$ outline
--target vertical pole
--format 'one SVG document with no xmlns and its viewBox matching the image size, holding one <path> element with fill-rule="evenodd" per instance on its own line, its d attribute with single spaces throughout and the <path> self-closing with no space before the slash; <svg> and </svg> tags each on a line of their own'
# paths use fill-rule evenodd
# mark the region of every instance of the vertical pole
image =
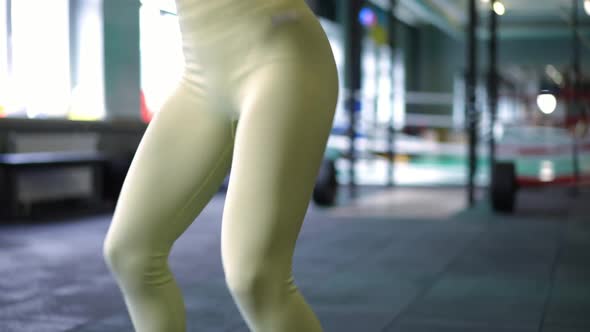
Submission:
<svg viewBox="0 0 590 332">
<path fill-rule="evenodd" d="M 498 94 L 498 69 L 497 30 L 498 17 L 493 8 L 495 1 L 490 2 L 490 21 L 489 58 L 490 64 L 488 82 L 488 90 L 490 125 L 489 130 L 490 134 L 489 139 L 489 179 L 490 183 L 489 188 L 491 188 L 494 177 L 493 171 L 496 160 L 496 144 L 494 132 L 497 116 Z"/>
<path fill-rule="evenodd" d="M 578 32 L 579 26 L 579 22 L 578 13 L 579 9 L 578 4 L 578 0 L 573 0 L 572 19 L 572 35 L 573 57 L 572 61 L 573 63 L 573 88 L 572 99 L 570 103 L 570 116 L 573 116 L 573 119 L 577 119 L 581 115 L 579 111 L 577 96 L 579 95 L 581 78 L 580 53 L 580 40 Z M 577 195 L 579 187 L 580 176 L 579 161 L 579 152 L 578 139 L 575 126 L 574 124 L 573 137 L 573 147 L 572 151 L 573 155 L 573 167 L 574 183 L 573 194 Z"/>
<path fill-rule="evenodd" d="M 476 28 L 478 24 L 477 5 L 475 0 L 469 0 L 469 22 L 467 32 L 467 60 L 466 95 L 467 101 L 466 103 L 468 142 L 468 203 L 471 208 L 475 203 L 475 176 L 477 169 L 476 151 L 477 145 L 477 132 L 478 116 L 476 108 L 476 95 L 477 73 L 477 51 Z"/>
<path fill-rule="evenodd" d="M 69 32 L 70 66 L 70 78 L 71 90 L 78 85 L 78 75 L 79 59 L 77 50 L 78 48 L 78 42 L 79 38 L 78 34 L 80 29 L 78 17 L 79 7 L 79 0 L 69 0 Z"/>
<path fill-rule="evenodd" d="M 13 49 L 12 44 L 13 46 L 12 37 L 12 0 L 6 0 L 6 21 L 7 43 L 6 47 L 7 55 L 6 53 L 7 59 L 7 72 L 9 77 L 11 77 L 13 66 Z"/>
<path fill-rule="evenodd" d="M 350 144 L 348 154 L 350 167 L 349 172 L 350 181 L 349 186 L 351 197 L 355 197 L 357 192 L 355 168 L 356 162 L 356 152 L 355 148 L 357 121 L 357 114 L 360 109 L 361 65 L 362 29 L 358 18 L 363 2 L 362 0 L 346 0 L 341 5 L 341 20 L 344 32 L 345 64 L 344 82 L 345 88 L 345 106 L 349 115 L 349 122 L 348 135 Z"/>
<path fill-rule="evenodd" d="M 382 49 L 382 45 L 375 41 L 375 48 L 374 46 L 375 54 L 375 61 L 376 65 L 375 70 L 375 81 L 374 79 L 375 87 L 373 117 L 373 123 L 374 127 L 373 132 L 373 145 L 376 151 L 379 135 L 379 118 L 378 120 L 379 112 L 379 101 L 380 95 L 379 91 L 381 75 L 381 64 L 382 54 L 381 56 Z M 374 157 L 373 162 L 378 161 L 379 157 Z"/>
<path fill-rule="evenodd" d="M 389 162 L 388 177 L 387 183 L 389 187 L 393 187 L 395 182 L 395 161 L 394 163 L 395 155 L 395 130 L 394 103 L 396 96 L 394 94 L 394 84 L 395 78 L 394 71 L 394 67 L 397 51 L 397 24 L 395 16 L 395 12 L 397 4 L 397 0 L 389 0 L 390 8 L 388 14 L 388 40 L 391 51 L 391 64 L 390 68 L 391 82 L 391 101 L 390 103 L 391 107 L 390 118 L 387 129 L 388 149 L 387 154 Z"/>
</svg>

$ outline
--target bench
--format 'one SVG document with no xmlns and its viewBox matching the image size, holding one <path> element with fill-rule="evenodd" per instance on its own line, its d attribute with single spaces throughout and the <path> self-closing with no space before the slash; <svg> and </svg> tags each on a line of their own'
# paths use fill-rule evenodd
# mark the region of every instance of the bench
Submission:
<svg viewBox="0 0 590 332">
<path fill-rule="evenodd" d="M 0 205 L 0 214 L 9 217 L 14 217 L 29 216 L 32 203 L 24 203 L 19 200 L 19 192 L 18 175 L 24 171 L 45 171 L 49 169 L 81 167 L 90 167 L 92 171 L 92 200 L 100 201 L 102 197 L 103 185 L 104 168 L 109 159 L 100 152 L 73 151 L 43 152 L 9 153 L 0 154 L 0 179 L 2 184 L 0 187 L 0 200 L 3 204 Z"/>
</svg>

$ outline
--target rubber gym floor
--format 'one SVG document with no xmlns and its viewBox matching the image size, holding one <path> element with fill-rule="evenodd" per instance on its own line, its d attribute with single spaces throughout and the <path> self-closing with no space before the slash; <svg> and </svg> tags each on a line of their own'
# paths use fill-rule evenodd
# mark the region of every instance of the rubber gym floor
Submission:
<svg viewBox="0 0 590 332">
<path fill-rule="evenodd" d="M 364 193 L 359 200 L 345 200 L 340 206 L 330 209 L 310 208 L 299 240 L 294 262 L 294 273 L 297 284 L 316 312 L 327 332 L 465 332 L 581 332 L 590 330 L 590 193 L 584 192 L 574 199 L 564 190 L 531 191 L 519 193 L 519 207 L 514 215 L 493 215 L 483 200 L 473 209 L 465 209 L 465 193 L 460 189 L 406 188 Z M 132 330 L 120 293 L 102 260 L 101 246 L 111 215 L 103 214 L 98 216 L 30 223 L 0 224 L 0 332 L 119 332 Z M 170 265 L 183 291 L 187 308 L 188 331 L 233 332 L 247 331 L 225 287 L 219 252 L 219 245 L 223 195 L 218 195 L 177 242 L 171 256 Z"/>
</svg>

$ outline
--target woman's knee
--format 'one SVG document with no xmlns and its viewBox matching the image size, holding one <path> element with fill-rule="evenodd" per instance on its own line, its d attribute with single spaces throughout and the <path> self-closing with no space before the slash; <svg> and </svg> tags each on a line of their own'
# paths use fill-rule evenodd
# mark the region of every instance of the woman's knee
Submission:
<svg viewBox="0 0 590 332">
<path fill-rule="evenodd" d="M 232 295 L 235 297 L 257 303 L 263 300 L 271 300 L 283 293 L 283 289 L 289 284 L 290 277 L 283 277 L 284 274 L 278 269 L 273 269 L 270 264 L 257 267 L 253 265 L 240 264 L 240 268 L 226 268 L 225 273 L 225 278 L 227 286 Z"/>
<path fill-rule="evenodd" d="M 118 271 L 123 269 L 125 265 L 125 261 L 130 260 L 130 251 L 126 249 L 122 242 L 123 241 L 116 241 L 107 235 L 108 236 L 104 239 L 102 251 L 104 260 L 109 268 L 114 272 Z"/>
<path fill-rule="evenodd" d="M 248 297 L 260 292 L 264 288 L 265 280 L 265 275 L 261 272 L 259 273 L 236 273 L 226 274 L 226 283 L 228 288 L 233 295 L 241 297 L 248 296 Z"/>
<path fill-rule="evenodd" d="M 123 275 L 125 270 L 129 270 L 133 268 L 131 263 L 131 261 L 136 260 L 132 257 L 138 255 L 126 247 L 123 241 L 116 241 L 112 239 L 112 237 L 107 236 L 103 243 L 103 257 L 107 265 L 113 273 L 119 275 Z M 135 265 L 139 265 L 136 263 L 132 264 Z"/>
<path fill-rule="evenodd" d="M 112 272 L 123 282 L 128 281 L 137 284 L 161 284 L 167 282 L 171 277 L 167 267 L 167 252 L 159 252 L 155 250 L 130 245 L 125 241 L 119 241 L 113 240 L 108 237 L 104 240 L 103 249 L 103 254 L 105 261 Z"/>
</svg>

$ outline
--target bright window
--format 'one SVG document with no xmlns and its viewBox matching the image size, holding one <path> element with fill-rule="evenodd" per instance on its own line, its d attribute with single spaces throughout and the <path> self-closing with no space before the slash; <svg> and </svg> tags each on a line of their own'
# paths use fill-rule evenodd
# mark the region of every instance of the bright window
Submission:
<svg viewBox="0 0 590 332">
<path fill-rule="evenodd" d="M 141 62 L 141 87 L 145 97 L 145 101 L 148 112 L 153 113 L 157 112 L 176 86 L 180 79 L 184 68 L 184 57 L 182 51 L 182 41 L 178 24 L 178 19 L 175 13 L 174 1 L 155 1 L 143 0 L 140 9 L 140 40 Z"/>
<path fill-rule="evenodd" d="M 77 15 L 71 18 L 72 23 L 76 30 L 75 34 L 71 37 L 74 58 L 71 65 L 74 79 L 72 83 L 72 90 L 68 117 L 73 120 L 96 120 L 104 118 L 106 114 L 105 107 L 104 83 L 103 35 L 102 0 L 85 0 L 78 2 L 76 10 Z"/>
<path fill-rule="evenodd" d="M 67 113 L 70 93 L 68 0 L 39 1 L 35 0 L 12 1 L 11 21 L 12 25 L 12 63 L 9 92 L 11 96 L 8 111 L 17 113 L 24 112 L 29 118 L 44 117 L 64 117 Z"/>
<path fill-rule="evenodd" d="M 65 118 L 81 120 L 94 120 L 103 118 L 105 114 L 104 101 L 102 54 L 102 1 L 98 0 L 77 1 L 74 16 L 70 17 L 70 0 L 53 0 L 49 1 L 35 0 L 0 0 L 0 117 L 51 118 Z"/>
</svg>

